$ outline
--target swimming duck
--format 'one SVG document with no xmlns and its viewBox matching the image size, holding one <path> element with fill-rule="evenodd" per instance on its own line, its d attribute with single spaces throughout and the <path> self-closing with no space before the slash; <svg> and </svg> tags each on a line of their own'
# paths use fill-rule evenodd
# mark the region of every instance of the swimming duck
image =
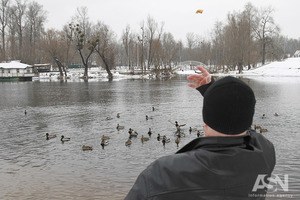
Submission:
<svg viewBox="0 0 300 200">
<path fill-rule="evenodd" d="M 128 132 L 130 135 L 133 131 L 131 128 L 129 128 Z"/>
<path fill-rule="evenodd" d="M 184 133 L 180 133 L 179 131 L 179 133 L 177 132 L 175 133 L 177 137 L 182 138 L 180 137 L 185 137 L 185 134 Z"/>
<path fill-rule="evenodd" d="M 148 133 L 149 137 L 151 137 L 152 133 L 151 129 L 150 127 Z"/>
<path fill-rule="evenodd" d="M 178 121 L 175 121 L 175 125 L 176 127 L 180 126 L 179 127 L 187 125 L 185 124 L 180 125 L 179 126 Z"/>
<path fill-rule="evenodd" d="M 93 147 L 91 146 L 87 146 L 83 145 L 82 148 L 83 151 L 92 150 L 93 150 Z"/>
<path fill-rule="evenodd" d="M 134 131 L 129 135 L 132 137 L 137 137 L 138 133 L 135 131 Z"/>
<path fill-rule="evenodd" d="M 267 132 L 269 131 L 266 129 L 260 128 L 260 133 Z"/>
<path fill-rule="evenodd" d="M 178 136 L 175 141 L 176 145 L 177 143 L 177 148 L 180 142 L 180 140 Z"/>
<path fill-rule="evenodd" d="M 129 139 L 125 142 L 125 146 L 130 146 L 132 143 L 130 139 Z"/>
<path fill-rule="evenodd" d="M 275 113 L 274 116 L 279 116 L 279 114 L 277 113 Z"/>
<path fill-rule="evenodd" d="M 204 131 L 198 131 L 197 133 L 197 137 L 204 136 Z"/>
<path fill-rule="evenodd" d="M 101 138 L 101 140 L 107 140 L 111 138 L 108 136 L 104 136 L 104 134 Z"/>
<path fill-rule="evenodd" d="M 158 133 L 157 140 L 160 141 L 160 139 L 164 138 L 159 134 Z"/>
<path fill-rule="evenodd" d="M 47 140 L 51 139 L 56 138 L 56 135 L 49 135 L 49 133 L 46 133 L 46 140 Z"/>
<path fill-rule="evenodd" d="M 109 141 L 107 140 L 102 140 L 101 143 L 101 145 L 107 146 L 109 143 Z"/>
<path fill-rule="evenodd" d="M 263 114 L 261 118 L 264 119 L 266 118 L 265 114 Z"/>
<path fill-rule="evenodd" d="M 104 146 L 106 146 L 110 143 L 109 142 L 108 140 L 102 140 L 101 143 L 102 148 L 104 149 Z"/>
<path fill-rule="evenodd" d="M 153 117 L 146 115 L 146 120 L 151 119 L 153 119 Z"/>
<path fill-rule="evenodd" d="M 63 137 L 65 136 L 63 134 L 61 137 L 61 141 L 64 142 L 70 141 L 70 138 Z"/>
<path fill-rule="evenodd" d="M 168 138 L 164 135 L 162 141 L 164 147 L 165 145 L 165 144 L 170 142 L 170 139 Z"/>
<path fill-rule="evenodd" d="M 175 123 L 172 123 L 169 119 L 169 122 L 174 125 L 175 125 L 177 132 L 180 132 L 181 128 L 180 127 L 187 125 L 185 124 L 179 125 L 178 121 L 175 121 Z"/>
<path fill-rule="evenodd" d="M 117 113 L 117 116 L 115 117 L 120 118 L 120 113 Z"/>
<path fill-rule="evenodd" d="M 143 134 L 141 138 L 142 144 L 144 141 L 148 141 L 150 139 L 148 137 L 144 137 Z"/>
<path fill-rule="evenodd" d="M 257 129 L 261 129 L 261 126 L 254 125 L 254 129 L 256 130 Z"/>
<path fill-rule="evenodd" d="M 125 128 L 124 126 L 120 126 L 118 123 L 116 128 L 118 131 Z"/>
<path fill-rule="evenodd" d="M 189 130 L 190 134 L 192 131 L 196 131 L 198 129 L 190 127 Z"/>
<path fill-rule="evenodd" d="M 109 116 L 105 118 L 107 119 L 105 120 L 112 120 L 113 118 Z"/>
<path fill-rule="evenodd" d="M 165 134 L 163 137 L 164 140 L 165 138 L 165 142 L 168 143 L 170 142 L 170 138 L 167 138 Z"/>
<path fill-rule="evenodd" d="M 130 136 L 131 137 L 137 137 L 138 133 L 132 129 L 130 127 L 128 132 Z"/>
</svg>

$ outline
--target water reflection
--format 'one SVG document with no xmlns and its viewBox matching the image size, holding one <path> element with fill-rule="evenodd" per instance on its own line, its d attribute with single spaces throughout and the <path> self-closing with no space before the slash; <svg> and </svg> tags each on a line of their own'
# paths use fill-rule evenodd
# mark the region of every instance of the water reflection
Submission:
<svg viewBox="0 0 300 200">
<path fill-rule="evenodd" d="M 108 82 L 62 82 L 0 83 L 1 132 L 0 137 L 0 199 L 122 199 L 132 185 L 139 173 L 156 158 L 173 153 L 178 150 L 174 141 L 175 127 L 168 122 L 177 120 L 181 123 L 187 123 L 183 130 L 186 135 L 179 144 L 179 148 L 196 137 L 196 132 L 189 134 L 188 127 L 202 128 L 202 119 L 201 114 L 202 100 L 197 92 L 187 87 L 185 77 L 171 80 L 128 80 Z M 277 163 L 274 174 L 289 174 L 290 193 L 294 194 L 299 193 L 299 156 L 298 152 L 300 123 L 298 123 L 300 115 L 300 107 L 299 84 L 287 82 L 269 82 L 251 79 L 246 81 L 253 88 L 256 95 L 257 105 L 253 123 L 267 128 L 270 132 L 264 133 L 275 145 L 277 154 Z M 146 136 L 149 128 L 153 131 L 152 139 L 141 144 L 140 137 L 133 138 L 131 147 L 125 147 L 129 128 L 136 130 L 142 135 Z M 158 133 L 169 136 L 172 140 L 165 147 L 155 139 Z M 102 135 L 107 135 L 111 137 L 110 144 L 103 149 L 100 145 Z M 44 138 L 46 132 L 57 135 L 57 138 L 48 141 Z M 70 142 L 60 143 L 60 134 L 71 138 Z M 93 151 L 82 151 L 82 145 L 90 145 L 94 147 Z M 118 123 L 126 128 L 122 130 L 115 130 Z M 145 120 L 146 115 L 150 116 L 154 119 Z M 261 114 L 266 114 L 266 119 L 261 119 Z M 116 118 L 116 113 L 120 113 L 121 118 Z M 275 112 L 280 113 L 278 117 L 273 116 Z M 113 120 L 105 120 L 109 115 Z M 26 108 L 28 115 L 23 115 Z M 151 111 L 154 105 L 156 111 Z"/>
</svg>

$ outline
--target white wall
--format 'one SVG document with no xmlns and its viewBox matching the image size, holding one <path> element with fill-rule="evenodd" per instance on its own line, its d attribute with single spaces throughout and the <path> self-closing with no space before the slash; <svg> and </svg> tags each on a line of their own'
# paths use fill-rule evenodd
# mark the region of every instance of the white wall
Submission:
<svg viewBox="0 0 300 200">
<path fill-rule="evenodd" d="M 31 76 L 32 74 L 32 68 L 18 69 L 13 68 L 9 69 L 7 69 L 1 68 L 0 71 L 0 77 L 18 77 Z"/>
</svg>

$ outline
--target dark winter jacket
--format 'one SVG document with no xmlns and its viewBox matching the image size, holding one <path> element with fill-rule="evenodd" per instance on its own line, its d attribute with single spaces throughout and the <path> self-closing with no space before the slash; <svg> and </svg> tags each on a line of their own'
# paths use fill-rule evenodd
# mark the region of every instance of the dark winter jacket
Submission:
<svg viewBox="0 0 300 200">
<path fill-rule="evenodd" d="M 272 143 L 263 136 L 252 130 L 248 132 L 245 136 L 235 137 L 208 137 L 198 138 L 192 141 L 173 155 L 163 157 L 155 161 L 140 174 L 132 188 L 125 199 L 130 200 L 196 200 L 209 199 L 215 200 L 260 199 L 265 199 L 266 190 L 261 190 L 253 191 L 258 174 L 270 176 L 275 165 L 275 152 Z"/>
</svg>

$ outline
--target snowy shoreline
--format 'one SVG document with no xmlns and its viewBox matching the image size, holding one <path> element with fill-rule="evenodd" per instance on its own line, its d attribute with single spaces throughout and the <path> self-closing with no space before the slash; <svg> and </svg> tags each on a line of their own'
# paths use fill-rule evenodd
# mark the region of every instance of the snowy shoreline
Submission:
<svg viewBox="0 0 300 200">
<path fill-rule="evenodd" d="M 269 82 L 273 82 L 273 83 L 277 82 L 279 83 L 281 82 L 300 83 L 300 58 L 298 57 L 296 58 L 289 58 L 282 61 L 276 61 L 254 69 L 248 70 L 243 71 L 242 74 L 239 74 L 238 71 L 233 71 L 226 73 L 221 73 L 211 74 L 214 76 L 229 76 L 242 77 L 260 81 Z M 181 71 L 177 73 L 179 74 L 192 74 L 196 73 L 192 70 L 188 70 L 190 71 Z"/>
<path fill-rule="evenodd" d="M 219 76 L 225 76 L 229 75 L 236 76 L 259 76 L 272 77 L 276 76 L 285 77 L 300 77 L 300 58 L 289 58 L 282 61 L 278 61 L 270 63 L 260 67 L 254 68 L 256 69 L 244 70 L 241 75 L 236 71 L 231 71 L 227 73 L 220 73 L 214 74 L 212 75 Z M 192 70 L 187 70 L 189 71 L 179 71 L 178 74 L 191 74 L 196 73 Z"/>
<path fill-rule="evenodd" d="M 226 73 L 221 73 L 213 74 L 213 76 L 240 76 L 252 79 L 264 80 L 269 81 L 278 81 L 279 77 L 283 81 L 295 81 L 300 82 L 300 58 L 289 58 L 285 60 L 273 62 L 257 68 L 246 71 L 247 70 L 243 71 L 241 75 L 237 71 L 233 71 Z M 106 81 L 108 80 L 106 71 L 94 69 L 89 71 L 89 81 Z M 150 79 L 153 77 L 150 75 L 132 75 L 126 74 L 128 75 L 121 74 L 117 71 L 113 71 L 114 81 L 126 79 Z M 51 80 L 52 81 L 59 80 L 59 72 L 49 72 L 47 73 L 41 73 L 39 77 L 35 77 L 34 80 L 45 81 Z M 77 70 L 70 70 L 68 73 L 68 80 L 74 81 L 78 81 L 82 80 L 83 70 Z M 179 70 L 174 72 L 177 74 L 184 74 L 186 75 L 191 74 L 195 74 L 195 70 Z"/>
</svg>

